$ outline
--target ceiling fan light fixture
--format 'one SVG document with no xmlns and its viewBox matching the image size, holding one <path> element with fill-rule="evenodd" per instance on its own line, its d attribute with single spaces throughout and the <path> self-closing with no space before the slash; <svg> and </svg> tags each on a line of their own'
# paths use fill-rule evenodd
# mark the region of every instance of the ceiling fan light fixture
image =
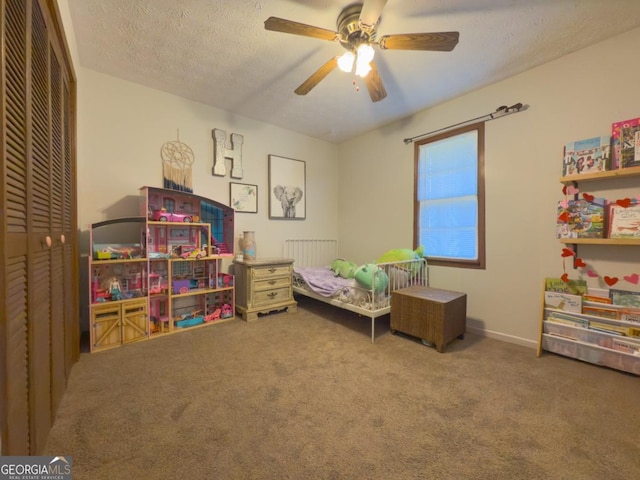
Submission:
<svg viewBox="0 0 640 480">
<path fill-rule="evenodd" d="M 358 62 L 356 66 L 356 70 L 355 74 L 363 78 L 370 72 L 372 68 L 370 64 L 368 63 L 364 63 Z"/>
<path fill-rule="evenodd" d="M 368 44 L 364 43 L 359 45 L 357 49 L 357 60 L 358 64 L 369 64 L 373 60 L 374 56 L 374 49 Z"/>
<path fill-rule="evenodd" d="M 347 51 L 341 56 L 337 59 L 338 66 L 342 71 L 348 73 L 352 71 L 355 59 L 355 55 L 351 51 Z"/>
</svg>

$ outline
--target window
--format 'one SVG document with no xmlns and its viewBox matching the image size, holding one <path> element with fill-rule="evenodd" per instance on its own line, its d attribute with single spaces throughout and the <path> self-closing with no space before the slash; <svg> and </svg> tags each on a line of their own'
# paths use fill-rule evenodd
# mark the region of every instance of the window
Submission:
<svg viewBox="0 0 640 480">
<path fill-rule="evenodd" d="M 423 245 L 429 265 L 485 269 L 484 186 L 484 122 L 464 127 L 420 141 L 415 143 L 415 183 L 414 238 L 416 245 Z"/>
</svg>

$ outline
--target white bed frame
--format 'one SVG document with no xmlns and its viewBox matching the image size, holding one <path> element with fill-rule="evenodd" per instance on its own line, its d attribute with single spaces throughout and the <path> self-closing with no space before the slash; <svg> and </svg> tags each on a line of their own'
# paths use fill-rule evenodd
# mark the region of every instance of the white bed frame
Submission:
<svg viewBox="0 0 640 480">
<path fill-rule="evenodd" d="M 379 268 L 386 272 L 390 279 L 389 284 L 381 293 L 371 290 L 367 293 L 371 301 L 367 302 L 370 307 L 357 306 L 332 298 L 325 297 L 294 283 L 293 290 L 294 292 L 320 301 L 370 318 L 371 322 L 371 342 L 375 343 L 375 319 L 379 317 L 390 313 L 391 307 L 391 292 L 398 289 L 416 285 L 428 286 L 429 282 L 426 260 L 422 259 L 399 262 L 375 263 Z M 312 267 L 329 266 L 337 257 L 338 245 L 336 240 L 318 239 L 311 239 L 305 240 L 292 239 L 284 241 L 284 257 L 294 259 L 294 267 Z M 396 275 L 392 273 L 398 269 L 414 271 L 415 275 Z"/>
</svg>

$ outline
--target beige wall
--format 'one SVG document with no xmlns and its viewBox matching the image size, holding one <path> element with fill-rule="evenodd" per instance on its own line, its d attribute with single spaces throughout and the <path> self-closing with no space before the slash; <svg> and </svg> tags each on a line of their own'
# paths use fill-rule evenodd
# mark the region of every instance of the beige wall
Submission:
<svg viewBox="0 0 640 480">
<path fill-rule="evenodd" d="M 340 209 L 339 230 L 342 255 L 359 263 L 370 260 L 391 247 L 412 247 L 414 146 L 403 144 L 403 139 L 493 112 L 497 107 L 521 102 L 530 105 L 529 110 L 486 123 L 486 212 L 487 268 L 483 271 L 440 267 L 431 267 L 431 285 L 468 293 L 468 326 L 497 338 L 533 346 L 537 341 L 542 281 L 548 276 L 564 274 L 560 243 L 555 238 L 555 216 L 557 201 L 563 199 L 560 182 L 563 144 L 575 140 L 609 134 L 613 122 L 640 116 L 640 97 L 636 95 L 640 64 L 633 61 L 640 39 L 640 28 L 506 80 L 473 92 L 339 145 L 340 174 L 340 205 L 352 205 L 352 209 Z M 621 276 L 640 272 L 640 247 L 580 246 L 579 255 L 600 275 Z M 613 200 L 640 193 L 640 176 L 619 182 L 611 181 L 580 185 L 583 192 L 596 193 Z M 621 281 L 616 287 L 638 291 L 638 286 Z M 585 276 L 591 286 L 604 286 L 602 279 L 592 279 Z M 580 274 L 567 264 L 567 271 L 573 279 Z"/>
</svg>

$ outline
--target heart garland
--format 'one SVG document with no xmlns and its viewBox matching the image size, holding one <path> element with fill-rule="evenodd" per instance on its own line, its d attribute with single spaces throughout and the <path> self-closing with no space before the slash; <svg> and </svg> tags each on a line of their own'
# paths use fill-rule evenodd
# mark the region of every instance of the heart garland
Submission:
<svg viewBox="0 0 640 480">
<path fill-rule="evenodd" d="M 567 284 L 569 280 L 566 271 L 565 258 L 574 256 L 573 268 L 585 268 L 587 265 L 582 258 L 577 257 L 574 250 L 566 247 L 562 249 L 561 256 L 563 259 L 563 271 L 565 272 L 560 278 Z M 640 193 L 632 198 L 628 198 L 618 199 L 613 202 L 607 201 L 606 204 L 614 203 L 623 208 L 627 208 L 633 204 L 640 202 Z M 573 195 L 577 195 L 581 192 L 578 187 L 571 185 L 564 185 L 562 188 L 562 193 L 567 196 Z M 622 279 L 627 282 L 636 285 L 640 284 L 640 276 L 637 272 L 632 274 L 623 276 Z M 606 275 L 602 277 L 605 283 L 610 287 L 621 281 L 618 277 L 611 277 Z M 559 222 L 568 223 L 570 219 L 566 210 L 557 217 Z M 586 275 L 592 278 L 600 277 L 600 274 L 588 267 L 585 271 Z M 583 193 L 582 196 L 588 202 L 592 202 L 595 197 L 588 193 Z M 568 201 L 566 198 L 558 204 L 564 209 L 568 208 Z"/>
<path fill-rule="evenodd" d="M 589 265 L 581 258 L 576 256 L 576 254 L 572 249 L 564 247 L 561 252 L 561 256 L 563 260 L 563 270 L 564 274 L 560 277 L 566 284 L 570 281 L 566 271 L 565 258 L 574 256 L 574 267 L 583 269 L 587 276 L 593 278 L 600 277 L 600 274 L 595 271 L 591 268 L 585 268 Z M 633 274 L 623 276 L 622 279 L 627 282 L 636 285 L 640 284 L 640 274 L 636 273 L 631 273 Z M 605 283 L 610 287 L 616 284 L 620 281 L 620 277 L 615 277 L 604 275 L 602 278 Z"/>
</svg>

